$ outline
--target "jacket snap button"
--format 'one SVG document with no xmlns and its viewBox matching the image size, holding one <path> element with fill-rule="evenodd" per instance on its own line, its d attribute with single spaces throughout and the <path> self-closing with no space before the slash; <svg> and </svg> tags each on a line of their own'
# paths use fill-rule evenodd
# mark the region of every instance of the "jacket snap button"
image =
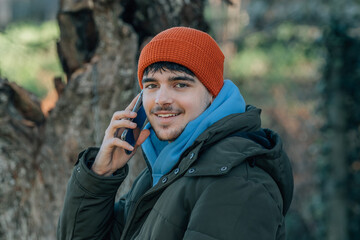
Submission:
<svg viewBox="0 0 360 240">
<path fill-rule="evenodd" d="M 193 153 L 191 153 L 190 158 L 191 160 L 193 158 L 195 154 Z"/>
<path fill-rule="evenodd" d="M 77 172 L 80 172 L 80 167 L 77 167 Z"/>
<path fill-rule="evenodd" d="M 192 174 L 193 172 L 194 174 L 195 170 L 196 169 L 192 168 L 188 170 L 188 173 Z"/>
<path fill-rule="evenodd" d="M 162 179 L 162 183 L 166 183 L 167 181 L 167 177 L 165 177 Z"/>
<path fill-rule="evenodd" d="M 174 171 L 174 173 L 175 175 L 179 173 L 179 168 L 176 168 Z"/>
<path fill-rule="evenodd" d="M 222 171 L 222 172 L 227 170 L 229 168 L 225 166 L 223 168 L 222 166 L 220 170 Z"/>
</svg>

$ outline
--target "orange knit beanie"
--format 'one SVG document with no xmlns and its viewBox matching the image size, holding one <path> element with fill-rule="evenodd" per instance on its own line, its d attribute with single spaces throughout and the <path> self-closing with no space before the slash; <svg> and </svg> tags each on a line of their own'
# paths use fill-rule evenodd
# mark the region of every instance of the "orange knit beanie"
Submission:
<svg viewBox="0 0 360 240">
<path fill-rule="evenodd" d="M 141 89 L 142 87 L 143 71 L 150 65 L 156 62 L 164 61 L 173 62 L 184 66 L 191 70 L 215 98 L 223 86 L 223 75 L 224 55 L 215 41 L 211 36 L 204 32 L 195 29 L 184 27 L 174 27 L 161 32 L 152 39 L 142 50 L 139 58 L 138 67 L 138 78 Z"/>
</svg>

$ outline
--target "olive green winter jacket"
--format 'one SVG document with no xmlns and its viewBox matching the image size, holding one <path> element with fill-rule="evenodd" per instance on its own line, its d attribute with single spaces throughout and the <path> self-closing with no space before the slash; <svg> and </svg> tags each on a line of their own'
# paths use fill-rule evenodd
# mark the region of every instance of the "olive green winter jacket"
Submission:
<svg viewBox="0 0 360 240">
<path fill-rule="evenodd" d="M 168 240 L 182 239 L 193 240 L 235 239 L 242 240 L 272 240 L 285 239 L 284 217 L 292 199 L 293 187 L 293 179 L 290 164 L 278 135 L 270 130 L 260 128 L 260 110 L 249 106 L 245 113 L 229 115 L 211 126 L 199 136 L 192 146 L 183 153 L 178 164 L 153 187 L 150 169 L 146 168 L 138 177 L 129 193 L 114 204 L 116 192 L 129 171 L 127 166 L 117 171 L 116 176 L 104 177 L 94 174 L 89 168 L 97 154 L 98 148 L 90 148 L 79 155 L 79 160 L 68 183 L 64 206 L 58 225 L 58 239 L 113 239 Z"/>
</svg>

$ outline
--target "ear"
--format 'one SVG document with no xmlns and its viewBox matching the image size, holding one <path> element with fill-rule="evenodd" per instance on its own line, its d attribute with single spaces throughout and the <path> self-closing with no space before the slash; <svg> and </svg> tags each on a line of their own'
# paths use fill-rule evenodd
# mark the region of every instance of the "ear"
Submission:
<svg viewBox="0 0 360 240">
<path fill-rule="evenodd" d="M 210 104 L 208 105 L 211 105 L 215 97 L 209 92 Z"/>
</svg>

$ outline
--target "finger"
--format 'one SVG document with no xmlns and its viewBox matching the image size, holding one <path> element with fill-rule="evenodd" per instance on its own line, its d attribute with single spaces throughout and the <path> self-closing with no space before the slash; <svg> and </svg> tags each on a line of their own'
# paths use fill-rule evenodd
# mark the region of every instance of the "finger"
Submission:
<svg viewBox="0 0 360 240">
<path fill-rule="evenodd" d="M 115 132 L 118 128 L 128 128 L 133 129 L 137 127 L 137 125 L 136 123 L 126 119 L 121 119 L 123 120 L 116 120 L 112 122 L 109 126 L 110 130 L 111 128 L 111 133 Z"/>
<path fill-rule="evenodd" d="M 116 136 L 126 128 L 132 129 L 136 128 L 137 124 L 129 120 L 125 119 L 120 119 L 122 120 L 116 120 L 112 121 L 108 127 L 105 132 L 104 139 L 109 139 L 115 136 L 116 134 Z M 119 129 L 121 130 L 118 130 Z"/>
<path fill-rule="evenodd" d="M 135 153 L 137 149 L 149 136 L 150 135 L 150 131 L 147 129 L 145 129 L 141 131 L 138 139 L 130 156 L 133 156 Z"/>
<path fill-rule="evenodd" d="M 111 119 L 111 122 L 117 120 L 124 119 L 128 119 L 135 118 L 137 114 L 136 112 L 132 112 L 129 110 L 124 110 L 122 111 L 116 111 L 113 115 Z"/>
<path fill-rule="evenodd" d="M 113 149 L 115 147 L 117 147 L 131 151 L 135 150 L 133 149 L 135 148 L 125 141 L 120 140 L 122 139 L 117 138 L 113 138 L 111 139 L 107 142 L 108 147 L 107 145 L 107 147 Z"/>
</svg>

